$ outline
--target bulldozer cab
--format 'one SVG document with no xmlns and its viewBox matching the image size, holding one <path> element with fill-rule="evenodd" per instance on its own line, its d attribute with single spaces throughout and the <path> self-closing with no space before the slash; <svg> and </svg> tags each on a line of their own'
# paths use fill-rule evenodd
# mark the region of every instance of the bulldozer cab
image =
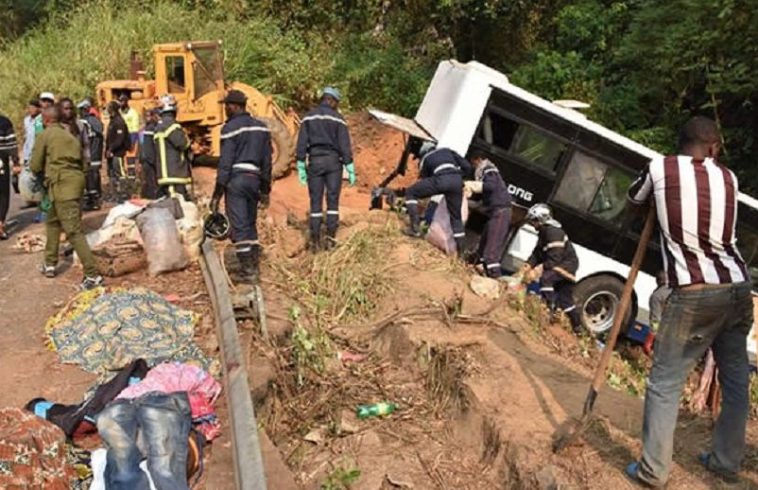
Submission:
<svg viewBox="0 0 758 490">
<path fill-rule="evenodd" d="M 224 94 L 223 66 L 219 41 L 213 42 L 195 42 L 162 44 L 154 46 L 155 70 L 155 95 L 170 94 L 176 98 L 178 106 L 178 122 L 194 122 L 206 125 L 221 124 L 224 120 L 223 106 L 219 94 Z"/>
</svg>

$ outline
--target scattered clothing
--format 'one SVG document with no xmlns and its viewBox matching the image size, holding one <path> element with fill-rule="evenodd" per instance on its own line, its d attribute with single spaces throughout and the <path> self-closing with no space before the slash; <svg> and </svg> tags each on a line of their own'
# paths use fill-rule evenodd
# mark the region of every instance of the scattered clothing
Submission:
<svg viewBox="0 0 758 490">
<path fill-rule="evenodd" d="M 130 400 L 120 399 L 105 408 L 97 417 L 98 432 L 108 448 L 104 476 L 106 488 L 112 490 L 149 489 L 148 477 L 140 468 L 141 461 L 146 458 L 148 471 L 158 490 L 189 490 L 187 478 L 187 464 L 191 423 L 191 412 L 187 393 L 150 393 L 138 398 Z"/>
<path fill-rule="evenodd" d="M 221 392 L 221 386 L 212 376 L 202 369 L 192 365 L 174 362 L 159 364 L 149 371 L 144 379 L 137 383 L 127 387 L 118 395 L 117 399 L 132 399 L 154 392 L 167 393 L 186 392 L 188 397 L 193 421 L 200 421 L 195 430 L 201 431 L 207 440 L 211 440 L 218 436 L 220 432 L 218 421 L 216 417 L 215 404 Z"/>
<path fill-rule="evenodd" d="M 109 490 L 106 485 L 105 477 L 105 473 L 107 462 L 107 456 L 108 450 L 103 447 L 92 452 L 91 457 L 91 465 L 93 477 L 89 490 Z M 150 474 L 147 468 L 147 460 L 142 460 L 139 464 L 139 469 L 146 475 L 149 487 L 149 490 L 157 490 Z"/>
<path fill-rule="evenodd" d="M 0 409 L 0 488 L 43 488 L 47 490 L 68 490 L 75 487 L 78 479 L 76 470 L 68 461 L 65 434 L 56 426 L 24 410 L 15 408 Z"/>
<path fill-rule="evenodd" d="M 75 298 L 74 305 L 59 314 L 60 320 L 50 325 L 48 333 L 52 348 L 57 351 L 62 362 L 78 364 L 87 371 L 95 373 L 119 369 L 141 357 L 150 366 L 166 361 L 173 360 L 197 364 L 208 370 L 211 363 L 193 340 L 194 329 L 197 322 L 197 314 L 176 307 L 157 294 L 145 288 L 127 289 L 118 289 L 109 293 L 99 294 L 90 292 L 80 293 L 81 298 Z"/>
<path fill-rule="evenodd" d="M 106 383 L 97 386 L 92 396 L 80 404 L 76 405 L 63 405 L 53 403 L 41 398 L 37 398 L 29 402 L 25 408 L 36 415 L 53 423 L 62 429 L 67 437 L 75 437 L 93 432 L 95 428 L 94 423 L 96 415 L 102 410 L 131 384 L 135 383 L 144 378 L 148 371 L 148 367 L 143 359 L 138 359 L 127 366 Z"/>
</svg>

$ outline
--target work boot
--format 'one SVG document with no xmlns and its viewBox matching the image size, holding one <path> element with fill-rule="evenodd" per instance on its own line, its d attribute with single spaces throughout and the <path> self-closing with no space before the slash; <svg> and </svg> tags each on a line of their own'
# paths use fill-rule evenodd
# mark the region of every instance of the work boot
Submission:
<svg viewBox="0 0 758 490">
<path fill-rule="evenodd" d="M 93 277 L 89 277 L 85 276 L 80 286 L 81 291 L 87 291 L 99 287 L 103 285 L 104 281 L 103 277 L 100 275 L 98 275 Z"/>
<path fill-rule="evenodd" d="M 408 227 L 403 233 L 407 236 L 414 238 L 421 238 L 422 236 L 418 223 L 411 222 Z"/>
<path fill-rule="evenodd" d="M 321 249 L 320 236 L 317 234 L 312 234 L 310 237 L 309 245 L 309 249 L 311 253 L 315 254 L 319 252 Z"/>
<path fill-rule="evenodd" d="M 54 278 L 56 275 L 56 266 L 52 265 L 49 265 L 42 263 L 39 268 L 40 271 L 45 277 L 50 278 Z"/>
<path fill-rule="evenodd" d="M 327 231 L 327 236 L 325 246 L 325 250 L 329 250 L 337 246 L 336 234 L 336 230 L 331 230 L 333 231 Z"/>
<path fill-rule="evenodd" d="M 239 271 L 240 281 L 249 284 L 257 284 L 259 277 L 259 257 L 260 251 L 259 247 L 253 247 L 250 252 L 238 252 L 237 255 L 240 267 Z"/>
<path fill-rule="evenodd" d="M 464 258 L 465 249 L 464 244 L 464 238 L 455 238 L 456 250 L 456 254 L 458 258 Z"/>
</svg>

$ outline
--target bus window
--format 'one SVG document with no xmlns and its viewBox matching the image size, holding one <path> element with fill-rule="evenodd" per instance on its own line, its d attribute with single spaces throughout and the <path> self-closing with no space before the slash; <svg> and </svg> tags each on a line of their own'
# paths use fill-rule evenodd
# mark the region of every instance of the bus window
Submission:
<svg viewBox="0 0 758 490">
<path fill-rule="evenodd" d="M 633 180 L 632 175 L 618 168 L 609 166 L 596 158 L 579 151 L 575 151 L 560 184 L 555 196 L 556 201 L 582 212 L 587 213 L 608 222 L 614 226 L 620 226 L 623 220 L 617 219 L 624 213 L 626 202 L 626 192 Z"/>
<path fill-rule="evenodd" d="M 557 140 L 526 125 L 521 125 L 516 134 L 510 151 L 515 155 L 535 164 L 540 167 L 553 173 L 561 155 L 566 148 L 565 144 Z"/>
<path fill-rule="evenodd" d="M 567 146 L 561 141 L 528 125 L 520 123 L 497 111 L 490 110 L 484 117 L 480 126 L 478 136 L 487 143 L 501 150 L 551 173 L 555 173 L 555 168 Z"/>
</svg>

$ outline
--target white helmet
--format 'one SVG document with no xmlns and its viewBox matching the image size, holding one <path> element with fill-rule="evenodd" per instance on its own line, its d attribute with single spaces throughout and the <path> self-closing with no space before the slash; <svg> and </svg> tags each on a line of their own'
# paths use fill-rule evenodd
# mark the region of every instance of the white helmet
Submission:
<svg viewBox="0 0 758 490">
<path fill-rule="evenodd" d="M 160 97 L 160 113 L 173 112 L 177 112 L 177 104 L 176 99 L 172 94 L 167 94 Z"/>
<path fill-rule="evenodd" d="M 436 145 L 436 143 L 432 141 L 424 141 L 420 147 L 419 151 L 418 152 L 418 157 L 421 158 L 425 156 L 428 153 L 435 149 Z"/>
<path fill-rule="evenodd" d="M 543 225 L 547 223 L 552 220 L 552 212 L 550 208 L 547 204 L 541 203 L 537 203 L 531 207 L 528 211 L 526 215 L 526 221 L 531 222 L 535 222 L 539 224 Z"/>
</svg>

